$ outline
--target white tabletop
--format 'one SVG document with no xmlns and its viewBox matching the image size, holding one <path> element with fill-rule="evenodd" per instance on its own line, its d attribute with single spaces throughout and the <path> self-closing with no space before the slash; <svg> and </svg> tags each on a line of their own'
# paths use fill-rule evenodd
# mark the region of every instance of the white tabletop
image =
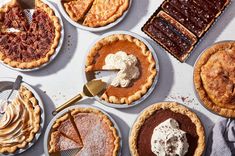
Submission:
<svg viewBox="0 0 235 156">
<path fill-rule="evenodd" d="M 177 101 L 193 109 L 198 115 L 202 121 L 208 134 L 214 124 L 220 117 L 206 110 L 198 101 L 194 94 L 193 87 L 193 65 L 201 51 L 215 42 L 225 40 L 235 40 L 235 33 L 234 29 L 235 25 L 235 3 L 232 3 L 228 9 L 223 14 L 194 51 L 186 63 L 181 63 L 167 53 L 140 30 L 142 26 L 157 8 L 161 4 L 162 0 L 133 0 L 132 6 L 126 18 L 118 25 L 106 31 L 99 33 L 92 33 L 77 29 L 71 25 L 63 18 L 63 20 L 65 27 L 65 40 L 60 53 L 53 62 L 41 70 L 27 73 L 22 73 L 11 70 L 0 64 L 0 77 L 16 77 L 19 73 L 23 76 L 25 81 L 34 86 L 44 101 L 46 116 L 46 126 L 52 118 L 51 113 L 55 106 L 61 104 L 81 91 L 83 84 L 83 64 L 87 51 L 89 45 L 99 36 L 104 33 L 116 30 L 123 30 L 135 32 L 144 37 L 153 47 L 158 55 L 160 67 L 160 78 L 155 89 L 149 98 L 141 104 L 135 107 L 126 109 L 115 109 L 107 107 L 91 99 L 86 99 L 80 102 L 84 104 L 91 104 L 104 109 L 115 119 L 121 130 L 123 137 L 123 143 L 122 156 L 130 156 L 128 146 L 128 134 L 131 127 L 139 112 L 148 106 L 154 103 L 164 101 Z M 42 135 L 38 142 L 30 149 L 24 153 L 20 154 L 23 156 L 40 156 L 45 155 L 43 151 L 43 139 L 44 135 Z M 50 0 L 57 8 L 55 0 Z"/>
</svg>

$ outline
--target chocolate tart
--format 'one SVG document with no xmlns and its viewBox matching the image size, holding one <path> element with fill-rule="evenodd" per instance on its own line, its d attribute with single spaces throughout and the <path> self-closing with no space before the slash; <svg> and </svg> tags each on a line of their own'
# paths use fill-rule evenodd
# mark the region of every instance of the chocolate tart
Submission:
<svg viewBox="0 0 235 156">
<path fill-rule="evenodd" d="M 205 50 L 200 57 L 196 63 L 194 69 L 194 84 L 196 92 L 203 105 L 208 109 L 215 113 L 225 117 L 235 117 L 235 59 L 235 41 L 227 41 L 223 42 L 217 43 Z"/>
<path fill-rule="evenodd" d="M 225 8 L 230 2 L 230 0 L 214 0 L 212 1 L 208 0 L 202 1 L 204 0 L 164 0 L 160 7 L 159 7 L 151 17 L 142 28 L 142 30 L 171 54 L 180 61 L 183 62 L 186 60 L 192 51 L 203 36 L 209 29 L 216 20 L 218 16 L 222 13 Z"/>
<path fill-rule="evenodd" d="M 151 136 L 155 127 L 161 123 L 165 121 L 170 118 L 174 119 L 179 123 L 180 129 L 186 132 L 186 136 L 189 144 L 189 148 L 186 156 L 201 156 L 205 148 L 205 134 L 203 126 L 200 120 L 195 113 L 194 113 L 187 108 L 175 102 L 160 102 L 162 103 L 157 103 L 150 106 L 143 111 L 139 116 L 134 124 L 130 133 L 129 144 L 131 155 L 136 156 L 156 156 L 151 150 Z"/>
<path fill-rule="evenodd" d="M 34 96 L 33 93 L 23 86 L 21 86 L 19 90 L 19 94 L 12 100 L 11 104 L 8 105 L 5 112 L 1 118 L 0 119 L 0 153 L 5 154 L 13 154 L 16 150 L 20 149 L 24 149 L 35 137 L 36 133 L 39 131 L 40 127 L 40 120 L 41 110 L 37 100 Z"/>
<path fill-rule="evenodd" d="M 81 107 L 73 109 L 57 119 L 54 124 L 51 131 L 49 139 L 48 149 L 50 154 L 54 154 L 72 149 L 80 149 L 75 155 L 91 155 L 102 156 L 106 155 L 111 156 L 117 156 L 120 149 L 120 139 L 118 135 L 117 131 L 109 117 L 97 109 Z M 67 132 L 63 130 L 65 125 L 67 125 Z M 73 130 L 75 127 L 75 131 Z M 70 132 L 74 131 L 74 133 Z"/>
<path fill-rule="evenodd" d="M 55 15 L 53 10 L 46 4 L 39 0 L 35 0 L 35 10 L 32 17 L 32 22 L 29 24 L 26 17 L 17 0 L 12 0 L 0 9 L 0 59 L 6 64 L 10 66 L 15 68 L 26 69 L 30 69 L 38 67 L 48 62 L 54 53 L 60 39 L 60 35 L 61 27 L 59 20 Z M 8 31 L 13 28 L 18 31 Z"/>
<path fill-rule="evenodd" d="M 95 44 L 91 49 L 87 57 L 86 65 L 85 69 L 86 73 L 91 73 L 97 71 L 102 71 L 105 64 L 105 59 L 107 55 L 116 53 L 119 51 L 123 51 L 129 55 L 133 55 L 137 58 L 138 62 L 138 66 L 140 71 L 140 75 L 138 79 L 133 80 L 129 86 L 125 87 L 115 87 L 111 85 L 106 88 L 105 94 L 101 95 L 101 99 L 102 99 L 109 103 L 120 104 L 130 104 L 135 101 L 139 100 L 141 97 L 145 95 L 148 90 L 152 85 L 157 74 L 157 71 L 155 65 L 155 61 L 152 54 L 144 43 L 138 39 L 129 35 L 125 34 L 113 34 L 102 39 Z"/>
</svg>

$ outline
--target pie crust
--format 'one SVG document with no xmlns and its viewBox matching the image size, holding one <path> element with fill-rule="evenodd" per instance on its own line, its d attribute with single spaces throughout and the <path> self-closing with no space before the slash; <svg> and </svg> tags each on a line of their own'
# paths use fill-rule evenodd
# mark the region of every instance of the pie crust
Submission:
<svg viewBox="0 0 235 156">
<path fill-rule="evenodd" d="M 141 51 L 140 53 L 142 54 L 145 59 L 149 64 L 147 67 L 142 67 L 146 69 L 141 69 L 144 70 L 148 70 L 150 74 L 148 76 L 146 82 L 143 83 L 145 84 L 141 84 L 141 88 L 140 89 L 135 91 L 135 93 L 129 96 L 121 97 L 114 96 L 110 96 L 105 92 L 101 97 L 101 99 L 105 100 L 106 102 L 118 104 L 130 104 L 135 101 L 141 98 L 148 90 L 152 85 L 157 72 L 155 65 L 155 61 L 152 55 L 152 54 L 147 47 L 143 42 L 129 35 L 123 34 L 115 34 L 104 38 L 96 43 L 92 48 L 87 56 L 86 65 L 85 71 L 88 73 L 88 72 L 92 72 L 96 70 L 98 70 L 102 71 L 104 69 L 95 69 L 95 63 L 96 55 L 98 54 L 99 50 L 106 46 L 119 41 L 126 41 L 138 47 Z M 136 55 L 137 59 L 139 58 Z M 103 60 L 106 58 L 102 58 Z"/>
<path fill-rule="evenodd" d="M 50 19 L 55 29 L 54 36 L 54 38 L 51 43 L 50 47 L 46 53 L 45 56 L 35 59 L 33 59 L 29 61 L 23 61 L 15 60 L 6 56 L 3 52 L 0 51 L 0 60 L 12 67 L 16 68 L 27 69 L 35 68 L 40 66 L 48 62 L 49 62 L 51 56 L 55 53 L 55 49 L 57 48 L 61 35 L 60 33 L 61 29 L 61 26 L 58 17 L 55 16 L 54 12 L 48 5 L 44 3 L 40 0 L 35 0 L 35 4 L 36 8 L 35 11 L 40 11 L 45 12 Z M 17 0 L 12 0 L 1 8 L 0 9 L 0 13 L 5 13 L 12 9 L 14 7 L 19 7 Z M 0 29 L 0 31 L 4 31 L 2 30 Z"/>
<path fill-rule="evenodd" d="M 196 126 L 196 130 L 198 137 L 198 145 L 195 151 L 194 156 L 200 156 L 203 154 L 205 147 L 205 134 L 203 125 L 202 125 L 200 120 L 195 113 L 194 113 L 187 108 L 175 102 L 160 102 L 162 103 L 157 103 L 152 105 L 143 111 L 137 119 L 135 123 L 132 128 L 130 135 L 129 142 L 130 149 L 132 156 L 137 156 L 139 155 L 137 149 L 137 143 L 139 132 L 141 128 L 144 123 L 151 115 L 157 111 L 162 109 L 164 110 L 168 110 L 168 109 L 176 113 L 179 113 L 188 116 L 195 125 Z"/>
<path fill-rule="evenodd" d="M 49 153 L 59 152 L 54 149 L 58 149 L 57 146 L 56 142 L 55 137 L 53 137 L 55 133 L 59 133 L 58 128 L 61 124 L 62 123 L 68 119 L 69 117 L 69 115 L 76 126 L 76 118 L 79 117 L 79 118 L 81 117 L 77 115 L 81 115 L 82 116 L 81 119 L 81 121 L 83 117 L 88 115 L 91 114 L 96 116 L 98 121 L 105 123 L 106 129 L 107 127 L 112 134 L 112 135 L 104 133 L 99 135 L 108 135 L 105 137 L 109 137 L 105 139 L 113 138 L 114 142 L 109 142 L 108 146 L 111 146 L 112 144 L 113 148 L 112 153 L 107 153 L 107 155 L 117 156 L 120 149 L 120 138 L 118 135 L 117 131 L 109 117 L 100 111 L 96 109 L 92 108 L 87 108 L 79 107 L 81 108 L 76 108 L 70 111 L 61 117 L 56 120 L 54 125 L 53 125 L 51 134 L 50 135 L 49 146 L 48 144 L 49 149 Z M 89 149 L 89 141 L 92 141 L 93 138 L 88 136 L 91 135 L 88 133 L 87 132 L 85 136 L 80 133 L 80 132 L 84 131 L 85 125 L 87 121 L 89 125 L 92 121 L 88 120 L 83 120 L 85 123 L 81 125 L 83 125 L 82 129 L 79 130 L 79 128 L 77 125 L 77 130 L 81 135 L 79 136 L 83 144 L 80 151 L 76 154 L 79 155 L 81 151 L 87 150 L 90 152 L 91 149 Z M 71 140 L 73 139 L 69 138 L 65 135 L 63 136 L 68 138 L 69 139 Z M 93 126 L 93 131 L 95 130 Z M 66 147 L 67 149 L 67 146 L 63 146 Z M 85 138 L 88 137 L 88 139 Z M 102 144 L 102 142 L 99 143 Z"/>
<path fill-rule="evenodd" d="M 11 105 L 13 105 L 10 112 L 5 112 L 6 116 L 5 117 L 7 116 L 7 120 L 5 120 L 4 115 L 0 120 L 0 153 L 13 153 L 18 149 L 22 149 L 26 147 L 34 138 L 36 133 L 39 131 L 40 127 L 40 116 L 41 110 L 36 98 L 34 97 L 33 93 L 23 86 L 21 86 L 19 90 L 19 95 L 13 101 Z M 20 122 L 21 124 L 16 127 L 15 126 Z M 12 143 L 11 139 L 14 139 L 14 142 Z M 22 115 L 20 118 L 16 118 L 20 116 L 21 115 Z M 5 122 L 7 122 L 7 125 L 5 125 Z M 15 128 L 17 128 L 17 131 L 15 131 Z M 16 109 L 19 108 L 21 109 Z M 10 131 L 11 133 L 8 132 Z M 5 142 L 5 147 L 4 145 Z"/>
<path fill-rule="evenodd" d="M 222 116 L 227 117 L 235 117 L 235 63 L 234 65 L 235 59 L 235 41 L 227 41 L 218 43 L 207 49 L 205 51 L 198 60 L 195 65 L 194 74 L 194 83 L 195 89 L 199 98 L 202 102 L 206 108 Z"/>
</svg>

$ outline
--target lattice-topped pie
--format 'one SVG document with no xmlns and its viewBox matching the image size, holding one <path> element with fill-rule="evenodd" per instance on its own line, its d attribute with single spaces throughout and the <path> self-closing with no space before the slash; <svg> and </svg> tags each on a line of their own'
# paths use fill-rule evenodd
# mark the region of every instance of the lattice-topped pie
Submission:
<svg viewBox="0 0 235 156">
<path fill-rule="evenodd" d="M 107 156 L 117 156 L 120 148 L 120 139 L 118 135 L 117 131 L 109 117 L 104 114 L 100 111 L 96 109 L 92 108 L 84 108 L 80 107 L 82 108 L 77 108 L 70 111 L 56 120 L 55 124 L 53 125 L 51 135 L 50 133 L 49 148 L 49 154 L 53 154 L 74 149 L 78 150 L 77 156 L 84 155 Z"/>
<path fill-rule="evenodd" d="M 62 2 L 66 11 L 72 20 L 81 23 L 86 26 L 91 27 L 99 27 L 107 25 L 115 21 L 120 17 L 122 16 L 124 12 L 128 9 L 129 4 L 129 0 L 108 0 L 110 1 L 102 0 L 87 0 L 85 1 L 83 0 L 65 1 L 62 0 Z"/>
<path fill-rule="evenodd" d="M 40 107 L 38 104 L 37 100 L 34 96 L 31 91 L 29 91 L 26 87 L 22 86 L 20 87 L 18 96 L 9 104 L 6 107 L 5 113 L 4 114 L 0 119 L 0 153 L 13 153 L 18 149 L 22 149 L 26 147 L 34 138 L 36 133 L 39 131 L 40 127 Z"/>
<path fill-rule="evenodd" d="M 40 0 L 36 0 L 36 7 L 33 14 L 32 21 L 30 25 L 25 14 L 16 0 L 12 0 L 7 4 L 0 8 L 0 60 L 9 65 L 16 68 L 27 69 L 38 67 L 48 62 L 49 62 L 50 58 L 54 53 L 60 39 L 61 26 L 58 19 L 51 8 Z"/>
<path fill-rule="evenodd" d="M 205 107 L 214 112 L 225 117 L 235 117 L 235 41 L 228 42 L 224 42 L 218 43 L 205 50 L 205 51 L 201 56 L 197 62 L 195 66 L 194 75 L 194 82 L 196 91 L 199 97 L 203 103 Z"/>
</svg>

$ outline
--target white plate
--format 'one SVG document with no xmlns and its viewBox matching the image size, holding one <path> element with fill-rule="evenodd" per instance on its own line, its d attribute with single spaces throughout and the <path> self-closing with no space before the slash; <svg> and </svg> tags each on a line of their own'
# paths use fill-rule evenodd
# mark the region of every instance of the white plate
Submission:
<svg viewBox="0 0 235 156">
<path fill-rule="evenodd" d="M 152 53 L 154 59 L 156 64 L 157 75 L 155 77 L 154 81 L 152 85 L 148 90 L 147 93 L 138 100 L 128 105 L 129 104 L 117 104 L 109 103 L 101 99 L 97 96 L 93 97 L 96 98 L 94 99 L 105 105 L 109 107 L 118 108 L 127 108 L 135 106 L 141 103 L 152 93 L 155 88 L 159 78 L 160 69 L 159 67 L 159 63 L 157 55 L 155 51 L 149 43 L 143 38 L 137 34 L 132 32 L 124 31 L 116 31 L 108 33 L 107 33 L 101 36 L 92 43 L 88 50 L 87 54 L 88 54 L 90 50 L 94 45 L 96 43 L 103 38 L 114 34 L 126 34 L 134 37 L 138 39 L 144 43 Z M 86 84 L 88 82 L 86 73 L 84 72 L 84 78 Z M 85 61 L 84 63 L 84 67 L 83 71 L 86 71 L 85 70 Z"/>
<path fill-rule="evenodd" d="M 24 69 L 11 67 L 10 65 L 4 63 L 4 62 L 0 60 L 1 63 L 5 66 L 13 70 L 24 72 L 26 72 L 38 70 L 44 67 L 54 60 L 55 58 L 58 54 L 59 53 L 63 43 L 64 39 L 64 27 L 62 19 L 59 13 L 55 7 L 49 2 L 46 0 L 41 0 L 46 4 L 53 10 L 55 14 L 59 19 L 61 26 L 61 31 L 60 36 L 61 34 L 60 40 L 56 49 L 55 48 L 55 53 L 50 57 L 50 61 L 38 67 L 30 69 Z M 0 2 L 0 7 L 1 7 L 8 2 L 12 0 L 4 0 Z"/>
<path fill-rule="evenodd" d="M 132 4 L 132 0 L 129 0 L 129 5 L 128 9 L 124 12 L 124 14 L 115 21 L 105 26 L 94 28 L 86 26 L 83 25 L 78 23 L 78 22 L 73 21 L 69 16 L 65 10 L 62 4 L 61 0 L 58 0 L 58 6 L 60 11 L 64 17 L 68 22 L 74 26 L 83 30 L 89 31 L 92 32 L 98 32 L 106 30 L 111 28 L 112 27 L 113 27 L 123 20 L 124 18 L 127 14 L 130 9 Z"/>
<path fill-rule="evenodd" d="M 49 156 L 48 147 L 48 142 L 51 130 L 52 127 L 55 121 L 60 117 L 65 114 L 69 111 L 73 109 L 80 108 L 92 108 L 100 110 L 103 114 L 107 115 L 114 125 L 115 129 L 116 128 L 118 135 L 120 138 L 120 149 L 118 153 L 118 156 L 121 156 L 122 142 L 122 135 L 120 130 L 117 124 L 113 118 L 107 113 L 103 110 L 97 107 L 91 106 L 90 104 L 86 105 L 88 104 L 77 104 L 79 105 L 71 106 L 69 107 L 60 112 L 55 116 L 53 118 L 50 122 L 48 126 L 47 127 L 44 138 L 44 151 L 47 156 Z"/>
<path fill-rule="evenodd" d="M 39 130 L 35 135 L 34 139 L 29 143 L 28 144 L 24 149 L 19 149 L 13 154 L 0 154 L 0 156 L 11 156 L 25 152 L 27 150 L 33 146 L 38 140 L 40 136 L 43 131 L 45 120 L 44 106 L 42 101 L 40 97 L 36 91 L 28 84 L 25 82 L 23 82 L 22 85 L 26 87 L 29 91 L 31 91 L 37 100 L 39 105 L 41 109 L 41 115 L 40 124 L 40 128 Z M 6 85 L 7 88 L 8 84 L 11 85 L 14 83 L 15 79 L 11 78 L 0 78 L 0 85 L 2 86 L 3 84 Z"/>
</svg>

